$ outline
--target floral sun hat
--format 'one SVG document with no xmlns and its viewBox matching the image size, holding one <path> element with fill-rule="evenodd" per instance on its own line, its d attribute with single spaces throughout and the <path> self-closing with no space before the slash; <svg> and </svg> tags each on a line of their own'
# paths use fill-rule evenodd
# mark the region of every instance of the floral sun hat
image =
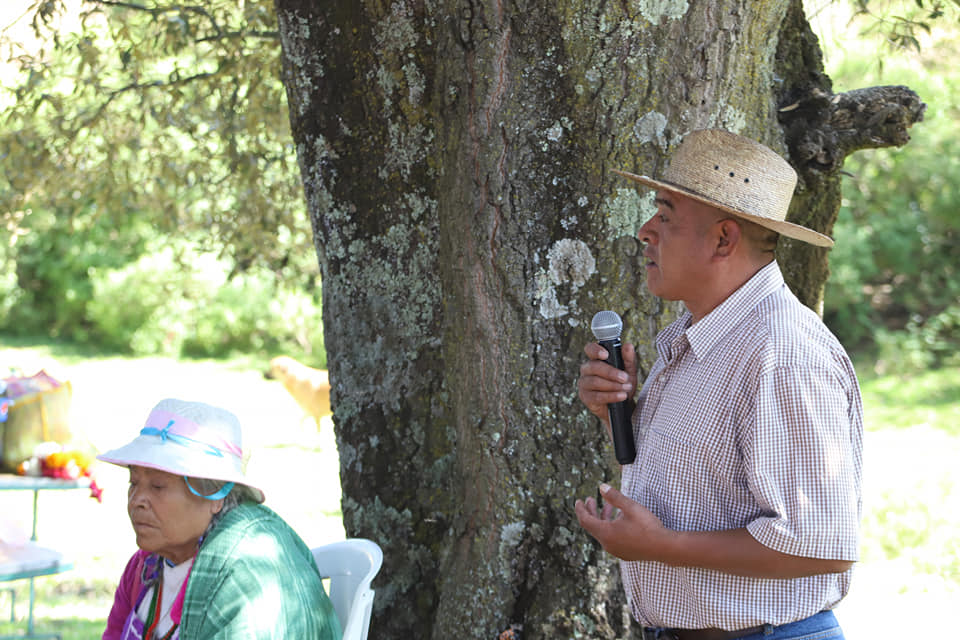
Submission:
<svg viewBox="0 0 960 640">
<path fill-rule="evenodd" d="M 251 488 L 261 503 L 265 500 L 262 490 L 250 484 L 244 472 L 241 426 L 237 417 L 227 410 L 204 403 L 174 399 L 163 399 L 153 408 L 138 436 L 125 445 L 97 456 L 98 460 L 122 466 L 142 466 L 181 476 L 219 480 L 228 483 L 219 491 L 210 495 L 201 495 L 188 483 L 188 488 L 196 495 L 213 500 L 224 497 L 237 482 Z"/>
</svg>

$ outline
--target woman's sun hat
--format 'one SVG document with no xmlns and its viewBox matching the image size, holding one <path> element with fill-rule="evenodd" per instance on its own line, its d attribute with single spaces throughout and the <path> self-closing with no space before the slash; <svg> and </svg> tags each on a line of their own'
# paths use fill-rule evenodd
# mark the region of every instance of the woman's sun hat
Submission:
<svg viewBox="0 0 960 640">
<path fill-rule="evenodd" d="M 186 477 L 204 478 L 245 485 L 253 490 L 260 502 L 264 501 L 263 491 L 249 483 L 243 469 L 242 430 L 238 418 L 227 410 L 204 403 L 174 399 L 163 399 L 153 408 L 138 436 L 128 444 L 97 456 L 98 460 L 122 466 L 142 466 Z M 202 497 L 217 499 L 223 496 L 218 494 Z"/>
<path fill-rule="evenodd" d="M 782 235 L 819 246 L 829 247 L 834 244 L 831 238 L 808 228 L 785 221 L 797 180 L 796 172 L 780 155 L 765 146 L 747 138 L 723 130 L 710 129 L 690 132 L 676 149 L 668 168 L 659 179 L 615 170 L 617 174 L 650 187 L 677 192 L 777 232 Z"/>
</svg>

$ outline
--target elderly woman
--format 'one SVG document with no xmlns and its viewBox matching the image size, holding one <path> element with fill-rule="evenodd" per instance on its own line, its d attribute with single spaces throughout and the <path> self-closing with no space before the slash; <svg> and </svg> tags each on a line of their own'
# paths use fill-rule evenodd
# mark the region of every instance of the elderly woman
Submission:
<svg viewBox="0 0 960 640">
<path fill-rule="evenodd" d="M 98 456 L 100 460 L 129 468 L 128 512 L 139 549 L 128 563 L 119 584 L 103 638 L 107 640 L 147 640 L 280 639 L 339 640 L 341 628 L 306 544 L 279 516 L 263 505 L 264 493 L 247 482 L 242 465 L 241 429 L 238 419 L 228 411 L 202 403 L 169 399 L 161 401 L 152 411 L 138 436 L 129 444 Z"/>
</svg>

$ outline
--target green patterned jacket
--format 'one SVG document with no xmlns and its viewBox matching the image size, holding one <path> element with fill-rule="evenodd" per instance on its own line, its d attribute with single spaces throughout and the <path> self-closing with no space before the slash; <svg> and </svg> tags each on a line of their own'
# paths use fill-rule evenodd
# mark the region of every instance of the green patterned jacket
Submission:
<svg viewBox="0 0 960 640">
<path fill-rule="evenodd" d="M 284 520 L 270 509 L 260 504 L 244 503 L 227 513 L 203 543 L 193 565 L 186 589 L 179 633 L 180 640 L 266 640 L 270 639 L 341 640 L 341 629 L 332 605 L 324 590 L 309 549 L 302 540 Z"/>
</svg>

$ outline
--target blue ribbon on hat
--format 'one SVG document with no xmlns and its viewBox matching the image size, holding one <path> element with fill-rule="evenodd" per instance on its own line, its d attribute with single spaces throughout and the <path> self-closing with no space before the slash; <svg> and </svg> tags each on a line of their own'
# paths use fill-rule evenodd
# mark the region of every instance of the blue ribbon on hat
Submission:
<svg viewBox="0 0 960 640">
<path fill-rule="evenodd" d="M 181 445 L 196 448 L 201 448 L 206 454 L 218 457 L 223 457 L 223 453 L 217 448 L 212 445 L 180 435 L 170 432 L 171 427 L 175 424 L 175 420 L 170 420 L 164 429 L 158 429 L 154 427 L 144 427 L 139 434 L 144 435 L 148 435 L 159 436 L 165 444 L 168 440 Z"/>
<path fill-rule="evenodd" d="M 213 501 L 214 500 L 218 500 L 227 496 L 236 484 L 232 481 L 225 484 L 217 491 L 208 495 L 204 495 L 198 492 L 191 484 L 187 476 L 183 476 L 186 484 L 191 493 L 198 497 Z"/>
<path fill-rule="evenodd" d="M 169 441 L 185 446 L 202 449 L 206 454 L 218 457 L 224 457 L 222 452 L 212 445 L 177 434 L 170 432 L 176 421 L 171 419 L 162 430 L 155 427 L 144 427 L 139 434 L 160 437 L 162 443 Z M 218 500 L 224 498 L 235 486 L 235 482 L 227 482 L 217 491 L 208 495 L 201 494 L 191 485 L 187 475 L 183 477 L 190 492 L 199 497 L 209 500 Z"/>
</svg>

